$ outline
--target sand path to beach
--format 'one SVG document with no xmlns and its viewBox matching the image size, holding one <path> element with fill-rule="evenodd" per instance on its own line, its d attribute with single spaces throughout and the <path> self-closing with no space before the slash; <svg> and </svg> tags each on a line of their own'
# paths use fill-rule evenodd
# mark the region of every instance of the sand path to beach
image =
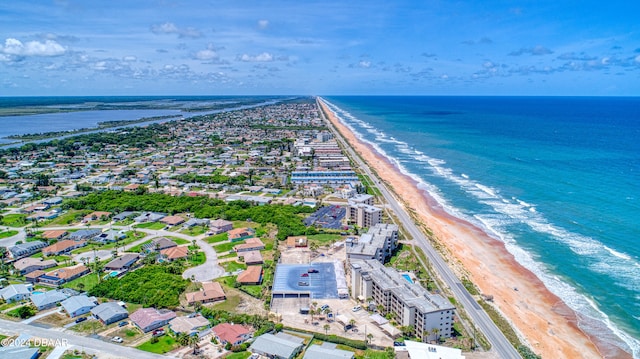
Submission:
<svg viewBox="0 0 640 359">
<path fill-rule="evenodd" d="M 493 295 L 495 304 L 536 353 L 545 358 L 632 358 L 628 353 L 598 342 L 596 338 L 591 338 L 577 327 L 577 319 L 575 313 L 555 295 L 548 290 L 538 277 L 518 263 L 506 249 L 503 243 L 487 235 L 483 231 L 469 223 L 456 218 L 443 211 L 435 200 L 419 189 L 416 182 L 404 175 L 370 146 L 358 140 L 350 130 L 340 122 L 326 106 L 320 101 L 328 118 L 354 149 L 403 201 L 406 209 L 407 203 L 433 232 L 435 236 L 447 249 L 449 262 L 456 261 L 459 271 L 464 271 L 483 294 Z"/>
</svg>

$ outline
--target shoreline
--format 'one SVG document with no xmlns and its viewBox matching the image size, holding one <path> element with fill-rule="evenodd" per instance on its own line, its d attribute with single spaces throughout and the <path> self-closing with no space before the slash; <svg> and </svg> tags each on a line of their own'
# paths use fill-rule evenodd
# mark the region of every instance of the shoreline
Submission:
<svg viewBox="0 0 640 359">
<path fill-rule="evenodd" d="M 453 216 L 447 212 L 425 191 L 420 189 L 415 180 L 403 174 L 386 158 L 380 154 L 370 145 L 358 139 L 350 129 L 343 124 L 321 99 L 320 104 L 327 117 L 350 145 L 394 192 L 404 207 L 408 203 L 422 221 L 434 234 L 438 242 L 446 248 L 446 257 L 456 262 L 455 267 L 461 266 L 472 282 L 479 288 L 481 293 L 494 296 L 494 305 L 511 324 L 533 351 L 545 358 L 591 358 L 595 357 L 616 358 L 632 358 L 631 354 L 594 335 L 585 332 L 578 327 L 578 315 L 559 298 L 548 290 L 536 275 L 524 267 L 508 252 L 503 243 L 491 237 L 475 225 Z"/>
</svg>

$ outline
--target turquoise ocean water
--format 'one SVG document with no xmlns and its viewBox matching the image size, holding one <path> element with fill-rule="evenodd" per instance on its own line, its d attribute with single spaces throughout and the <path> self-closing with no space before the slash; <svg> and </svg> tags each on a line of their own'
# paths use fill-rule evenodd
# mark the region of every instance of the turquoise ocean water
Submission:
<svg viewBox="0 0 640 359">
<path fill-rule="evenodd" d="M 476 224 L 498 240 L 502 241 L 518 261 L 541 278 L 547 287 L 579 314 L 582 329 L 640 356 L 640 98 L 510 97 L 326 97 L 331 109 L 363 140 L 371 144 L 406 174 L 412 177 L 452 214 Z"/>
</svg>

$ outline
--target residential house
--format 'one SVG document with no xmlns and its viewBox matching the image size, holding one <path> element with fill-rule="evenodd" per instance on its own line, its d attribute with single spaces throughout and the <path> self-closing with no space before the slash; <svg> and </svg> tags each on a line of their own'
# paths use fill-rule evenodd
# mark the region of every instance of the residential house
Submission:
<svg viewBox="0 0 640 359">
<path fill-rule="evenodd" d="M 161 238 L 156 238 L 152 240 L 152 242 L 148 244 L 143 247 L 146 251 L 160 251 L 169 248 L 176 247 L 177 245 L 176 243 L 169 239 L 164 237 L 159 237 Z"/>
<path fill-rule="evenodd" d="M 210 331 L 210 321 L 199 314 L 195 315 L 185 316 L 181 317 L 177 317 L 173 319 L 169 322 L 169 327 L 171 331 L 177 335 L 183 333 L 189 335 L 197 335 L 200 337 L 207 335 Z"/>
<path fill-rule="evenodd" d="M 97 211 L 95 211 L 85 216 L 84 217 L 82 223 L 86 223 L 97 220 L 101 220 L 103 218 L 108 218 L 111 214 L 111 212 Z"/>
<path fill-rule="evenodd" d="M 251 345 L 248 350 L 253 353 L 258 354 L 275 359 L 292 359 L 301 352 L 304 346 L 303 341 L 305 339 L 287 335 L 281 332 L 276 335 L 267 333 L 256 338 Z"/>
<path fill-rule="evenodd" d="M 9 252 L 11 253 L 13 258 L 17 259 L 31 255 L 38 252 L 42 248 L 46 247 L 48 245 L 42 241 L 37 240 L 35 241 L 27 242 L 15 245 L 9 248 Z"/>
<path fill-rule="evenodd" d="M 95 229 L 82 229 L 75 232 L 73 232 L 68 235 L 68 239 L 76 241 L 84 240 L 88 240 L 93 238 L 102 233 L 100 232 L 102 231 Z"/>
<path fill-rule="evenodd" d="M 111 271 L 125 271 L 129 269 L 140 257 L 140 255 L 136 253 L 126 253 L 119 257 L 114 259 L 105 265 L 104 269 Z"/>
<path fill-rule="evenodd" d="M 59 303 L 63 301 L 68 298 L 68 295 L 58 290 L 53 290 L 49 291 L 46 291 L 39 294 L 32 294 L 30 298 L 34 306 L 39 310 L 43 310 L 55 307 Z"/>
<path fill-rule="evenodd" d="M 80 264 L 75 266 L 62 268 L 49 272 L 37 278 L 37 280 L 39 283 L 57 286 L 61 285 L 67 282 L 71 281 L 84 275 L 90 272 L 89 268 L 82 264 Z"/>
<path fill-rule="evenodd" d="M 116 221 L 122 221 L 129 217 L 134 215 L 134 212 L 130 211 L 124 211 L 112 217 L 113 220 Z"/>
<path fill-rule="evenodd" d="M 247 269 L 242 272 L 238 275 L 236 280 L 238 284 L 247 285 L 259 285 L 262 280 L 262 266 L 258 265 L 249 265 Z"/>
<path fill-rule="evenodd" d="M 58 240 L 62 238 L 69 233 L 65 230 L 48 230 L 50 231 L 46 231 L 41 234 L 41 237 L 48 240 Z"/>
<path fill-rule="evenodd" d="M 85 314 L 90 312 L 91 309 L 97 306 L 97 301 L 95 297 L 89 297 L 84 294 L 73 296 L 62 301 L 61 305 L 67 314 L 72 318 Z"/>
<path fill-rule="evenodd" d="M 227 232 L 228 236 L 228 239 L 232 242 L 240 241 L 254 236 L 255 234 L 255 229 L 247 227 L 243 228 L 241 228 L 233 229 Z"/>
<path fill-rule="evenodd" d="M 4 359 L 37 359 L 40 355 L 40 347 L 16 346 L 5 346 L 0 348 L 0 356 Z M 22 342 L 21 338 L 19 336 L 15 343 Z"/>
<path fill-rule="evenodd" d="M 146 333 L 147 332 L 154 330 L 163 326 L 173 319 L 176 318 L 176 314 L 172 311 L 168 310 L 158 310 L 154 308 L 141 308 L 136 311 L 130 315 L 130 318 L 136 326 Z"/>
<path fill-rule="evenodd" d="M 252 337 L 252 332 L 250 328 L 239 324 L 227 323 L 220 323 L 212 328 L 212 331 L 219 342 L 224 345 L 230 343 L 233 345 L 239 345 L 246 341 Z"/>
<path fill-rule="evenodd" d="M 140 215 L 134 218 L 134 221 L 138 223 L 151 222 L 157 222 L 164 218 L 166 215 L 162 213 L 146 212 L 145 212 Z"/>
<path fill-rule="evenodd" d="M 338 349 L 336 348 L 336 344 L 324 342 L 323 345 L 313 344 L 306 349 L 303 359 L 354 359 L 354 352 Z"/>
<path fill-rule="evenodd" d="M 71 239 L 67 239 L 55 243 L 42 249 L 43 255 L 46 256 L 59 255 L 68 253 L 75 249 L 85 246 L 87 242 L 83 240 L 79 241 L 69 240 Z"/>
<path fill-rule="evenodd" d="M 201 291 L 186 293 L 187 304 L 192 305 L 197 302 L 204 304 L 218 301 L 225 300 L 226 296 L 219 282 L 203 282 Z"/>
<path fill-rule="evenodd" d="M 240 253 L 240 252 L 253 251 L 258 251 L 266 248 L 265 247 L 265 246 L 260 239 L 256 238 L 252 237 L 254 238 L 249 238 L 243 243 L 234 247 L 235 252 Z"/>
<path fill-rule="evenodd" d="M 184 223 L 183 227 L 189 228 L 200 225 L 202 226 L 206 226 L 209 225 L 210 220 L 208 219 L 190 218 L 189 220 Z"/>
<path fill-rule="evenodd" d="M 119 231 L 112 229 L 101 233 L 92 238 L 94 239 L 92 240 L 103 243 L 111 242 L 115 242 L 122 239 L 126 238 L 126 233 L 122 230 Z"/>
<path fill-rule="evenodd" d="M 115 302 L 108 302 L 99 305 L 91 309 L 90 311 L 92 315 L 106 325 L 128 318 L 128 311 L 119 304 Z"/>
<path fill-rule="evenodd" d="M 21 301 L 27 299 L 31 294 L 33 287 L 31 284 L 13 284 L 1 289 L 0 290 L 0 296 L 4 301 L 8 303 Z"/>
<path fill-rule="evenodd" d="M 188 258 L 188 251 L 189 251 L 187 246 L 177 246 L 175 247 L 168 248 L 160 251 L 161 256 L 166 260 L 170 262 L 175 260 Z"/>
<path fill-rule="evenodd" d="M 218 234 L 223 233 L 229 231 L 233 229 L 233 222 L 221 219 L 217 219 L 215 220 L 210 222 L 210 226 L 211 230 L 214 234 Z"/>
<path fill-rule="evenodd" d="M 185 222 L 185 221 L 182 217 L 175 215 L 171 215 L 173 216 L 168 216 L 161 219 L 160 222 L 170 226 L 174 226 L 179 225 Z"/>
<path fill-rule="evenodd" d="M 19 271 L 21 275 L 25 275 L 32 272 L 37 270 L 41 270 L 53 267 L 57 265 L 56 261 L 52 259 L 46 260 L 41 259 L 43 258 L 35 258 L 27 257 L 15 261 L 13 265 L 15 269 Z"/>
<path fill-rule="evenodd" d="M 307 247 L 308 243 L 308 240 L 306 236 L 288 236 L 286 242 L 288 248 L 300 248 Z"/>
<path fill-rule="evenodd" d="M 260 252 L 256 250 L 251 250 L 253 251 L 245 251 L 238 253 L 238 257 L 242 260 L 243 260 L 245 264 L 249 265 L 253 265 L 262 264 L 263 262 L 263 258 Z"/>
<path fill-rule="evenodd" d="M 35 270 L 27 274 L 25 274 L 25 278 L 26 282 L 31 283 L 37 283 L 40 277 L 47 274 L 42 270 Z"/>
</svg>

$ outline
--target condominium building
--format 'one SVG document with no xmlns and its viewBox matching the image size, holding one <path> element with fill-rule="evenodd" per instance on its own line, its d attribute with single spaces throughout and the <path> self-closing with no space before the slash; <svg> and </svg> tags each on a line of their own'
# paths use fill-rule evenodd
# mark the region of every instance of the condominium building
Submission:
<svg viewBox="0 0 640 359">
<path fill-rule="evenodd" d="M 348 199 L 348 207 L 346 212 L 346 216 L 348 221 L 356 224 L 357 226 L 365 228 L 369 228 L 381 223 L 382 217 L 382 209 L 368 204 L 354 202 L 353 199 Z"/>
<path fill-rule="evenodd" d="M 359 180 L 354 171 L 293 171 L 291 175 L 291 183 L 297 185 L 301 185 L 314 183 L 321 184 L 342 184 L 360 181 Z"/>
<path fill-rule="evenodd" d="M 450 337 L 452 333 L 455 307 L 445 298 L 438 294 L 431 294 L 418 284 L 405 278 L 393 268 L 385 266 L 377 260 L 350 260 L 351 280 L 351 292 L 353 297 L 361 299 L 371 298 L 376 305 L 381 307 L 383 315 L 389 313 L 402 326 L 412 326 L 415 330 L 414 335 L 422 341 L 433 340 Z"/>
<path fill-rule="evenodd" d="M 383 263 L 389 258 L 397 246 L 398 240 L 398 226 L 394 224 L 377 224 L 369 228 L 368 232 L 362 235 L 358 239 L 352 238 L 348 238 L 346 242 L 346 252 L 349 260 L 358 259 L 375 259 Z"/>
</svg>

